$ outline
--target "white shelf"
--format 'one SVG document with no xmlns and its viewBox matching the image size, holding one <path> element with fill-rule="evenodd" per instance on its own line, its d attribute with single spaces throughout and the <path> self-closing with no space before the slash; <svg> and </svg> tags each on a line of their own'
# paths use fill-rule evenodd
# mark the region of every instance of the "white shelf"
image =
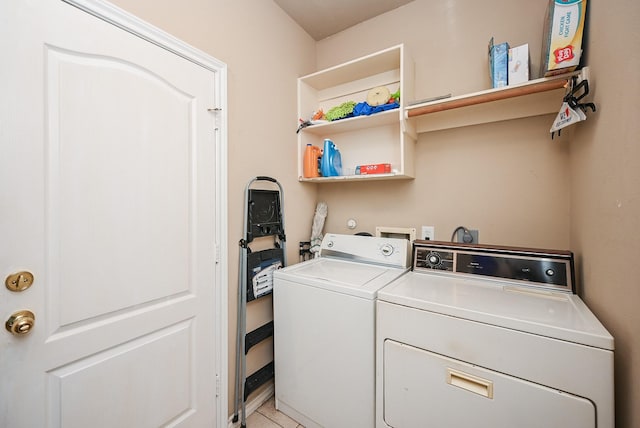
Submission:
<svg viewBox="0 0 640 428">
<path fill-rule="evenodd" d="M 537 79 L 518 85 L 502 87 L 409 106 L 405 108 L 405 117 L 414 124 L 417 133 L 421 133 L 473 125 L 554 113 L 559 111 L 565 91 L 565 85 L 572 76 L 588 72 L 584 70 L 546 78 Z"/>
<path fill-rule="evenodd" d="M 414 178 L 414 149 L 418 134 L 467 126 L 555 113 L 559 111 L 569 78 L 577 75 L 582 79 L 588 79 L 588 68 L 552 77 L 533 80 L 522 84 L 493 89 L 407 106 L 406 102 L 412 99 L 414 74 L 413 65 L 402 44 L 302 77 L 298 79 L 298 113 L 300 118 L 309 118 L 314 111 L 320 108 L 325 111 L 346 101 L 363 102 L 369 90 L 377 86 L 387 86 L 391 93 L 401 89 L 401 108 L 364 116 L 360 116 L 309 126 L 300 130 L 297 141 L 299 181 L 314 183 L 408 179 Z M 304 151 L 308 143 L 322 148 L 324 138 L 332 139 L 342 154 L 343 171 L 353 173 L 357 165 L 384 163 L 390 163 L 394 172 L 389 174 L 365 175 L 347 175 L 335 177 L 303 178 Z"/>
<path fill-rule="evenodd" d="M 415 132 L 405 118 L 403 104 L 399 108 L 363 116 L 358 116 L 309 126 L 300 130 L 297 141 L 298 161 L 298 176 L 300 181 L 313 183 L 399 179 L 413 179 L 413 155 L 415 143 Z M 386 86 L 392 94 L 399 89 L 401 94 L 401 100 L 413 97 L 413 65 L 402 44 L 363 57 L 298 78 L 298 116 L 307 120 L 315 110 L 321 109 L 326 112 L 331 108 L 348 101 L 363 102 L 371 89 L 378 86 Z M 340 151 L 344 172 L 355 171 L 357 165 L 385 163 L 391 164 L 394 173 L 370 175 L 347 175 L 336 177 L 303 178 L 304 151 L 308 143 L 323 148 L 323 139 L 332 139 Z"/>
<path fill-rule="evenodd" d="M 316 72 L 301 78 L 305 84 L 319 90 L 336 87 L 345 84 L 349 84 L 355 81 L 369 78 L 373 76 L 389 72 L 400 68 L 402 49 L 402 45 L 398 45 L 357 59 Z"/>
<path fill-rule="evenodd" d="M 412 179 L 415 177 L 394 173 L 386 173 L 384 174 L 353 175 L 348 175 L 329 177 L 308 178 L 300 177 L 298 181 L 319 183 L 326 182 L 359 181 L 393 180 L 401 180 Z"/>
<path fill-rule="evenodd" d="M 383 126 L 398 123 L 399 119 L 400 109 L 394 109 L 377 113 L 367 116 L 358 116 L 309 126 L 301 130 L 302 133 L 308 133 L 323 136 L 345 132 L 355 131 L 369 127 Z"/>
</svg>

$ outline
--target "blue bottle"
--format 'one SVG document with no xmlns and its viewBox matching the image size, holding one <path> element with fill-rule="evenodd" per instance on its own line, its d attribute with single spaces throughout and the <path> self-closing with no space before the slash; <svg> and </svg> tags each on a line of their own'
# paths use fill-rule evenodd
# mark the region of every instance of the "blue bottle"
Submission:
<svg viewBox="0 0 640 428">
<path fill-rule="evenodd" d="M 342 167 L 341 156 L 339 151 L 336 147 L 334 143 L 329 139 L 324 139 L 324 148 L 322 157 L 321 162 L 321 173 L 323 177 L 339 176 L 342 175 Z"/>
</svg>

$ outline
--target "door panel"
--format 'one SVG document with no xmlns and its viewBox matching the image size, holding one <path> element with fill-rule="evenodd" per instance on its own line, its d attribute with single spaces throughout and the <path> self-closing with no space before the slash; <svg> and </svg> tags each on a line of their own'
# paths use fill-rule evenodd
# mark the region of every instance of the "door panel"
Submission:
<svg viewBox="0 0 640 428">
<path fill-rule="evenodd" d="M 58 413 L 53 419 L 58 420 L 61 427 L 83 427 L 96 426 L 96 415 L 100 415 L 100 426 L 121 427 L 132 426 L 161 426 L 170 421 L 176 422 L 185 419 L 194 411 L 193 394 L 194 375 L 189 363 L 193 358 L 191 346 L 193 327 L 192 322 L 184 322 L 177 325 L 93 355 L 49 372 L 49 399 L 52 404 L 52 412 Z M 143 403 L 143 407 L 132 408 L 131 402 Z M 171 373 L 173 376 L 158 376 L 158 373 Z M 110 382 L 104 382 L 105 375 L 110 376 Z M 87 395 L 93 399 L 84 400 Z"/>
<path fill-rule="evenodd" d="M 194 114 L 194 97 L 180 91 L 148 70 L 113 57 L 99 57 L 47 48 L 47 85 L 48 146 L 48 207 L 49 253 L 60 270 L 53 276 L 51 308 L 59 312 L 62 326 L 190 291 L 193 276 L 190 261 L 194 238 L 190 220 L 196 207 L 189 189 L 197 171 L 192 154 L 197 147 Z M 153 283 L 153 287 L 139 287 L 145 283 Z"/>
<path fill-rule="evenodd" d="M 192 61 L 59 0 L 0 2 L 0 45 L 9 66 L 0 68 L 2 154 L 0 161 L 1 210 L 0 230 L 3 241 L 12 244 L 0 246 L 0 276 L 26 269 L 35 275 L 34 285 L 19 294 L 0 287 L 0 314 L 5 320 L 16 310 L 27 309 L 35 313 L 35 326 L 29 334 L 15 337 L 3 328 L 0 332 L 0 427 L 214 426 L 217 419 L 216 370 L 220 327 L 216 326 L 216 309 L 227 304 L 216 301 L 220 265 L 216 265 L 220 205 L 217 148 L 221 138 L 212 107 L 219 107 L 220 73 Z M 109 9 L 106 3 L 83 0 L 83 4 Z"/>
</svg>

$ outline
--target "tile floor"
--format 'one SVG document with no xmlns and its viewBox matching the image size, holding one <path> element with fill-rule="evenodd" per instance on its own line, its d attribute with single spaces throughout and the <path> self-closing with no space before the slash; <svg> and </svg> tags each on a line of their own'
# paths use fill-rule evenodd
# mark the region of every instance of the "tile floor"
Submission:
<svg viewBox="0 0 640 428">
<path fill-rule="evenodd" d="M 286 415 L 280 412 L 275 409 L 275 398 L 273 397 L 267 401 L 255 412 L 247 417 L 246 422 L 247 428 L 305 428 Z"/>
</svg>

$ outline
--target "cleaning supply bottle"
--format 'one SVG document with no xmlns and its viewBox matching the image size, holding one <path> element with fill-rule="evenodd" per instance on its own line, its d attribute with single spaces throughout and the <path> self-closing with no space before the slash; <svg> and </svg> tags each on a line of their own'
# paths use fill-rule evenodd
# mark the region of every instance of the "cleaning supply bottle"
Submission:
<svg viewBox="0 0 640 428">
<path fill-rule="evenodd" d="M 319 177 L 318 160 L 321 155 L 321 149 L 318 147 L 311 144 L 307 144 L 305 150 L 304 155 L 303 174 L 305 178 L 310 178 Z"/>
<path fill-rule="evenodd" d="M 342 175 L 342 165 L 341 156 L 339 151 L 336 147 L 332 140 L 328 139 L 324 139 L 324 148 L 321 163 L 321 174 L 325 177 L 338 176 Z"/>
</svg>

